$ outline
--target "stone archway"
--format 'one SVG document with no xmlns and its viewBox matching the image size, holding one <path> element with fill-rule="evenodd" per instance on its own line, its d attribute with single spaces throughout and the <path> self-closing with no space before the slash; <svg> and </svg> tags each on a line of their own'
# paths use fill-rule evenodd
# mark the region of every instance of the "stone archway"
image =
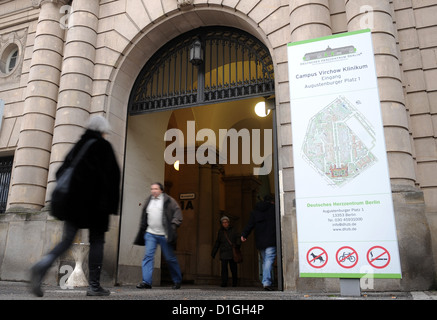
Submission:
<svg viewBox="0 0 437 320">
<path fill-rule="evenodd" d="M 120 242 L 119 256 L 118 267 L 118 281 L 125 282 L 133 282 L 138 279 L 139 270 L 139 263 L 141 262 L 141 258 L 143 254 L 143 248 L 140 248 L 132 246 L 132 239 L 128 239 L 123 236 L 124 235 L 133 233 L 132 227 L 135 223 L 134 219 L 138 220 L 139 216 L 138 211 L 132 215 L 132 210 L 139 211 L 137 206 L 135 210 L 135 205 L 128 208 L 123 204 L 133 201 L 127 201 L 127 198 L 123 199 L 122 219 L 119 227 L 121 231 Z M 125 175 L 125 189 L 123 193 L 128 197 L 131 196 L 126 194 L 131 191 L 131 187 L 126 184 L 126 179 L 129 179 L 130 175 L 132 178 L 132 173 L 129 173 L 128 164 L 131 163 L 128 159 L 130 156 L 129 152 L 132 152 L 130 141 L 128 138 L 130 130 L 141 130 L 139 124 L 135 129 L 130 125 L 133 123 L 138 123 L 137 119 L 133 122 L 129 120 L 129 124 L 127 127 L 126 135 L 127 143 L 125 149 L 126 154 L 124 155 Z M 247 96 L 256 96 L 256 93 L 260 96 L 264 94 L 268 95 L 272 95 L 274 93 L 273 82 L 273 78 L 268 78 L 270 79 L 268 83 L 260 81 L 260 88 L 263 89 L 264 87 L 264 91 L 258 89 L 253 86 L 254 94 L 252 92 L 252 95 L 248 94 Z M 137 279 L 130 278 L 130 276 L 124 276 L 128 273 L 132 273 L 132 269 L 137 271 L 133 272 L 137 275 Z M 141 203 L 139 196 L 142 191 L 136 190 L 137 198 L 132 202 L 137 203 Z M 170 115 L 165 111 L 163 114 L 159 115 L 156 113 L 153 114 L 153 117 L 161 118 L 161 116 L 166 117 Z M 270 55 L 268 51 L 263 44 L 262 47 L 264 51 L 262 55 L 266 60 L 266 55 Z M 143 184 L 143 194 L 147 192 L 147 182 L 146 184 L 138 182 Z M 237 85 L 232 89 L 238 90 L 238 89 L 244 90 L 244 82 L 239 89 Z M 127 223 L 131 226 L 129 230 L 126 229 L 126 220 L 127 218 L 130 222 Z M 255 47 L 256 38 L 252 38 L 251 46 Z M 242 98 L 237 95 L 235 96 L 229 96 L 230 100 L 237 98 Z M 111 103 L 108 111 L 110 114 L 113 113 Z M 237 37 L 242 35 L 246 35 L 245 31 L 238 34 L 237 32 Z M 268 77 L 260 72 L 262 78 L 266 78 Z M 123 90 L 119 90 L 115 93 L 122 94 Z M 258 72 L 258 70 L 254 69 L 254 77 Z M 170 77 L 169 79 L 164 79 L 166 83 L 168 80 L 173 81 Z M 162 130 L 157 128 L 157 131 L 162 133 Z M 163 108 L 166 110 L 170 110 L 173 108 Z M 226 49 L 232 49 L 231 45 Z M 119 101 L 115 101 L 116 104 L 119 104 Z M 259 51 L 259 46 L 255 48 Z M 271 71 L 273 71 L 273 66 L 271 66 Z M 248 89 L 249 94 L 252 89 Z M 161 179 L 151 179 L 154 180 L 163 180 Z M 238 78 L 233 81 L 237 82 Z M 218 49 L 217 45 L 214 49 Z M 248 85 L 250 85 L 250 81 L 248 81 Z M 202 101 L 203 105 L 206 101 Z M 129 109 L 131 113 L 133 109 Z M 128 118 L 126 118 L 126 122 L 128 122 Z M 234 51 L 237 47 L 235 45 Z M 246 39 L 241 41 L 247 41 Z M 255 91 L 259 90 L 259 92 L 255 92 Z M 115 100 L 115 97 L 112 98 Z M 141 79 L 140 77 L 137 79 Z M 126 95 L 124 92 L 124 96 Z M 129 217 L 127 216 L 129 213 Z M 115 90 L 115 83 L 114 88 Z"/>
</svg>

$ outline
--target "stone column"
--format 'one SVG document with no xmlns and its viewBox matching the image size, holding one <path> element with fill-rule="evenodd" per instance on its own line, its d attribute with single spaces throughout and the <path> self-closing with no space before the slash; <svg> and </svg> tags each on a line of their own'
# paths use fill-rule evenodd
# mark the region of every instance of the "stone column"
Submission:
<svg viewBox="0 0 437 320">
<path fill-rule="evenodd" d="M 50 201 L 51 193 L 56 182 L 55 174 L 57 170 L 62 163 L 66 154 L 80 137 L 84 130 L 84 126 L 89 118 L 90 114 L 97 35 L 99 5 L 99 1 L 78 0 L 74 0 L 72 6 L 71 14 L 68 25 L 61 78 L 59 92 L 59 99 L 57 107 L 53 139 L 52 151 L 49 170 L 46 201 Z"/>
<path fill-rule="evenodd" d="M 409 130 L 408 117 L 402 83 L 400 64 L 396 39 L 396 33 L 391 5 L 389 0 L 345 0 L 348 31 L 371 28 L 375 55 L 375 61 L 378 80 L 379 91 L 386 144 L 390 175 L 392 184 L 414 186 L 416 179 L 415 168 Z"/>
<path fill-rule="evenodd" d="M 290 14 L 290 42 L 305 40 L 332 35 L 331 22 L 331 18 L 329 6 L 329 0 L 289 0 Z M 296 226 L 296 214 L 294 202 L 294 168 L 289 158 L 292 152 L 290 142 L 285 140 L 280 147 L 280 160 L 279 164 L 283 178 L 280 183 L 279 189 L 281 200 L 284 203 L 281 215 L 281 224 L 284 226 Z M 282 260 L 284 280 L 284 288 L 294 290 L 297 288 L 298 278 L 298 260 L 296 232 L 292 233 L 284 233 L 282 236 L 283 249 L 282 247 Z M 279 107 L 277 114 L 278 132 L 281 137 L 292 137 L 290 123 L 286 123 L 281 115 L 289 115 L 290 106 L 286 104 L 282 103 Z M 284 157 L 288 159 L 283 161 Z"/>
<path fill-rule="evenodd" d="M 429 229 L 424 210 L 423 192 L 415 187 L 416 180 L 415 165 L 409 127 L 409 116 L 406 106 L 402 83 L 401 71 L 397 44 L 394 14 L 392 5 L 390 0 L 345 0 L 347 21 L 349 31 L 368 28 L 372 29 L 372 35 L 379 91 L 390 175 L 399 247 L 403 277 L 400 283 L 401 290 L 419 290 L 430 286 L 434 279 L 434 272 Z M 398 284 L 392 284 L 395 288 Z"/>
<path fill-rule="evenodd" d="M 58 94 L 64 44 L 64 36 L 65 32 L 60 23 L 62 16 L 59 9 L 69 1 L 40 1 L 41 8 L 37 25 L 31 63 L 28 80 L 20 133 L 14 161 L 13 177 L 9 199 L 9 206 L 37 210 L 41 209 L 44 204 L 53 132 Z"/>
<path fill-rule="evenodd" d="M 290 0 L 290 28 L 291 32 L 290 39 L 291 42 L 310 39 L 325 36 L 332 34 L 329 6 L 329 0 Z"/>
<path fill-rule="evenodd" d="M 199 165 L 199 193 L 200 195 L 198 203 L 199 208 L 198 211 L 198 245 L 197 260 L 198 258 L 197 267 L 197 274 L 201 276 L 210 275 L 211 273 L 212 260 L 211 255 L 211 231 L 210 227 L 214 221 L 213 214 L 212 171 L 212 166 L 208 164 L 203 165 Z"/>
</svg>

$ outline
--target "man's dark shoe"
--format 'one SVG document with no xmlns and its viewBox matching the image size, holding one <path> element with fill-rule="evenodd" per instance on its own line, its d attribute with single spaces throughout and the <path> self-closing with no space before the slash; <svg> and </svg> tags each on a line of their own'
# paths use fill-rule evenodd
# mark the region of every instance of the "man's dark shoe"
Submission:
<svg viewBox="0 0 437 320">
<path fill-rule="evenodd" d="M 274 288 L 271 286 L 264 286 L 264 290 L 269 291 L 274 291 Z"/>
<path fill-rule="evenodd" d="M 136 288 L 141 289 L 152 289 L 152 286 L 151 285 L 144 282 L 142 282 L 138 284 L 137 283 Z"/>
<path fill-rule="evenodd" d="M 180 289 L 181 287 L 181 283 L 175 283 L 172 288 L 173 289 Z"/>
</svg>

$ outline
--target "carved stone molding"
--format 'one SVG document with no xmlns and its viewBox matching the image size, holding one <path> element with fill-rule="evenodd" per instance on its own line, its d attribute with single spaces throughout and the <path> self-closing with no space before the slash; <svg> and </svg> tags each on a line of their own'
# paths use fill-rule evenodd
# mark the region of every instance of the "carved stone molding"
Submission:
<svg viewBox="0 0 437 320">
<path fill-rule="evenodd" d="M 194 7 L 193 2 L 195 1 L 193 0 L 177 0 L 177 4 L 179 9 L 184 10 L 190 9 L 190 8 Z"/>
<path fill-rule="evenodd" d="M 31 0 L 33 8 L 40 8 L 42 4 L 46 2 L 57 3 L 61 5 L 67 5 L 71 4 L 72 0 Z"/>
</svg>

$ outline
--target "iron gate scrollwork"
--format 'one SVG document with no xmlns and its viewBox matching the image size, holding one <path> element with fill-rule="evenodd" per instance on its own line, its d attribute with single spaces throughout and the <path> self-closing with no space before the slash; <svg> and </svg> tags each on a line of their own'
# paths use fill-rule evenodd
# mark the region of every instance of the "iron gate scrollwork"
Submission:
<svg viewBox="0 0 437 320">
<path fill-rule="evenodd" d="M 129 114 L 132 115 L 173 108 L 194 106 L 256 96 L 266 96 L 274 94 L 274 73 L 272 60 L 268 49 L 257 39 L 251 35 L 238 29 L 221 27 L 210 27 L 197 29 L 179 36 L 165 45 L 148 61 L 139 74 L 132 90 L 129 102 Z M 196 39 L 200 40 L 203 48 L 203 62 L 198 65 L 190 64 L 190 48 Z"/>
</svg>

